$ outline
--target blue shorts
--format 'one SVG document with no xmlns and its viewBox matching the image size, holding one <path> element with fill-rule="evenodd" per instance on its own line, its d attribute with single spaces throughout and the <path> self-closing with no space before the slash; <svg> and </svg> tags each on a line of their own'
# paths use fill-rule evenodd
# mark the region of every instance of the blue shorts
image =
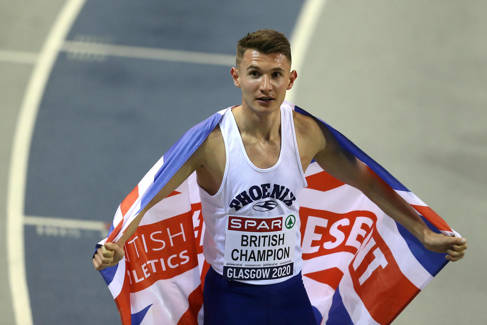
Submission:
<svg viewBox="0 0 487 325">
<path fill-rule="evenodd" d="M 269 285 L 254 285 L 228 280 L 219 274 L 210 267 L 205 279 L 204 292 L 204 325 L 246 325 L 250 324 L 255 325 L 297 325 L 314 325 L 319 324 L 315 318 L 313 309 L 303 284 L 301 273 L 283 282 Z"/>
</svg>

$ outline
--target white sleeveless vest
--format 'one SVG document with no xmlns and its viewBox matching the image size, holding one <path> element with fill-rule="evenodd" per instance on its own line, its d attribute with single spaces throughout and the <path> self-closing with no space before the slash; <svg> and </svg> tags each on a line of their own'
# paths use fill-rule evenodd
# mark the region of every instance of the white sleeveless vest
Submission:
<svg viewBox="0 0 487 325">
<path fill-rule="evenodd" d="M 200 188 L 202 211 L 206 226 L 203 245 L 205 258 L 218 273 L 231 280 L 254 284 L 269 284 L 281 282 L 300 272 L 302 267 L 299 209 L 296 199 L 298 191 L 307 186 L 302 168 L 295 135 L 292 108 L 284 103 L 281 107 L 281 151 L 277 162 L 270 168 L 262 169 L 255 166 L 248 158 L 231 108 L 227 109 L 219 125 L 224 139 L 226 156 L 225 170 L 221 186 L 216 194 L 210 196 L 204 189 Z"/>
</svg>

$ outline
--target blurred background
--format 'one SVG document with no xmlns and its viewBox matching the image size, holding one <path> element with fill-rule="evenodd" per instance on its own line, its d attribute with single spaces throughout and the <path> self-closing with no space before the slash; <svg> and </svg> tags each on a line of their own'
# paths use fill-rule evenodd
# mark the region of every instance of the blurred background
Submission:
<svg viewBox="0 0 487 325">
<path fill-rule="evenodd" d="M 0 206 L 0 237 L 4 239 L 0 247 L 0 324 L 15 324 L 15 312 L 21 324 L 119 324 L 119 315 L 106 286 L 90 262 L 94 244 L 103 237 L 119 202 L 170 145 L 189 127 L 220 109 L 240 102 L 240 93 L 231 82 L 229 70 L 233 62 L 236 42 L 245 34 L 261 28 L 282 30 L 293 42 L 293 64 L 299 76 L 289 99 L 333 125 L 368 153 L 445 218 L 449 224 L 470 241 L 467 256 L 459 263 L 449 264 L 403 312 L 393 324 L 487 324 L 486 250 L 484 245 L 487 203 L 487 91 L 487 46 L 485 42 L 487 2 L 470 0 L 393 0 L 346 1 L 332 0 L 249 0 L 245 1 L 87 0 L 13 1 L 0 0 Z"/>
</svg>

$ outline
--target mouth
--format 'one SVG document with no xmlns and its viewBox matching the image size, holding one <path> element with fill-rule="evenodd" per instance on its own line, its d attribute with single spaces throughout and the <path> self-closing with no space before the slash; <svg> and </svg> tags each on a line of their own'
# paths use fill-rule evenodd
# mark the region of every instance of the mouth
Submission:
<svg viewBox="0 0 487 325">
<path fill-rule="evenodd" d="M 261 96 L 263 97 L 259 97 L 258 96 L 257 101 L 264 103 L 269 103 L 275 99 L 273 97 Z"/>
</svg>

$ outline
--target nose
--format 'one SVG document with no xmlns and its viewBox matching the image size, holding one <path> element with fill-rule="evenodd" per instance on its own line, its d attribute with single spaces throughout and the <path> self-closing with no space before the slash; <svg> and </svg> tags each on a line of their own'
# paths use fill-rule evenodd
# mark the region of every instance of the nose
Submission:
<svg viewBox="0 0 487 325">
<path fill-rule="evenodd" d="M 272 88 L 271 84 L 271 80 L 269 76 L 265 74 L 262 77 L 262 79 L 260 85 L 260 89 L 261 91 L 266 93 L 270 92 Z"/>
</svg>

